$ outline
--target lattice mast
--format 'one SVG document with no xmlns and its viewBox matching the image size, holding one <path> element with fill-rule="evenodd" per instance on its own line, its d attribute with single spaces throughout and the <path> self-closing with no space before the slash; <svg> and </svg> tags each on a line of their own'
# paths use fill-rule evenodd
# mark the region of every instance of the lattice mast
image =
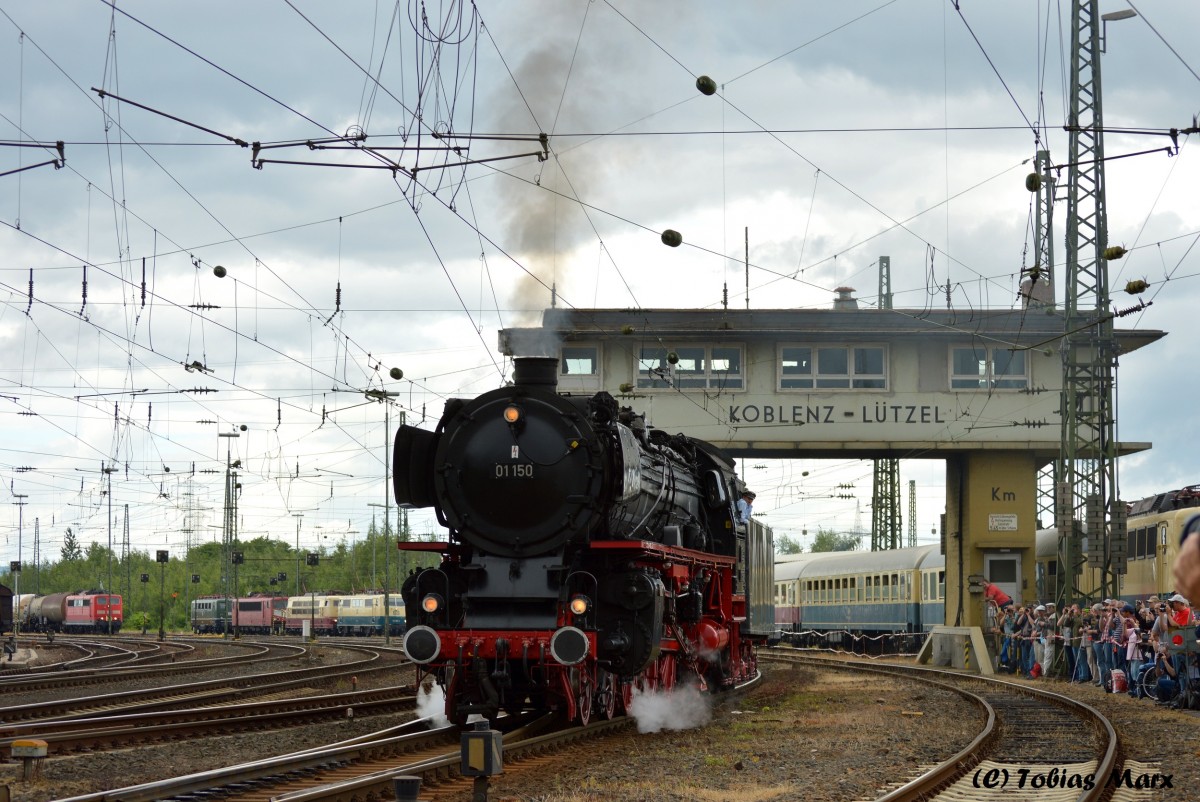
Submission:
<svg viewBox="0 0 1200 802">
<path fill-rule="evenodd" d="M 1065 574 L 1058 583 L 1059 605 L 1079 597 L 1077 579 L 1083 567 L 1080 555 L 1082 534 L 1087 534 L 1087 565 L 1098 570 L 1096 593 L 1103 597 L 1118 596 L 1118 577 L 1126 568 L 1125 507 L 1117 496 L 1114 408 L 1116 353 L 1105 253 L 1107 247 L 1100 50 L 1100 19 L 1097 0 L 1076 0 L 1072 12 L 1072 61 L 1069 133 L 1068 195 L 1066 247 L 1065 317 L 1066 335 L 1063 343 L 1062 438 L 1056 505 L 1060 559 Z"/>
<path fill-rule="evenodd" d="M 895 549 L 902 547 L 902 524 L 900 511 L 899 460 L 890 458 L 875 459 L 874 469 L 872 511 L 872 551 Z M 889 256 L 879 256 L 879 309 L 892 309 L 892 294 Z"/>
<path fill-rule="evenodd" d="M 124 567 L 120 591 L 124 599 L 130 599 L 132 594 L 131 573 L 131 554 L 129 505 L 125 504 L 123 510 L 123 524 L 121 546 L 120 565 Z"/>
</svg>

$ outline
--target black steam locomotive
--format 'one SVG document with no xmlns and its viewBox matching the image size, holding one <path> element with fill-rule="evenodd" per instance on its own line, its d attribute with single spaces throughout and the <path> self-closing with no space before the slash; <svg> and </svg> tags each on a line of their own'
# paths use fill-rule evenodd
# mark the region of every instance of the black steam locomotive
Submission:
<svg viewBox="0 0 1200 802">
<path fill-rule="evenodd" d="M 739 484 L 730 459 L 711 444 L 657 430 L 605 392 L 586 397 L 557 394 L 557 359 L 516 359 L 513 384 L 468 400 L 450 399 L 435 432 L 401 426 L 395 440 L 395 497 L 401 506 L 432 507 L 450 535 L 447 542 L 401 544 L 402 548 L 440 553 L 441 565 L 411 573 L 402 588 L 410 623 L 402 645 L 408 657 L 445 687 L 448 718 L 461 723 L 473 712 L 492 719 L 502 710 L 552 709 L 586 723 L 594 713 L 609 717 L 630 705 L 635 690 L 669 689 L 684 679 L 713 690 L 731 687 L 757 673 L 753 647 L 773 629 L 770 530 L 736 523 L 734 502 Z"/>
</svg>

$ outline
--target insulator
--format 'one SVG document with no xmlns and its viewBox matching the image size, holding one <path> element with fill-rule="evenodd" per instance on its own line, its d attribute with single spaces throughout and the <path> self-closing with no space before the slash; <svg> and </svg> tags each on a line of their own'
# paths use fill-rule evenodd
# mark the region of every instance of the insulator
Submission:
<svg viewBox="0 0 1200 802">
<path fill-rule="evenodd" d="M 666 245 L 670 247 L 678 247 L 682 242 L 682 237 L 680 233 L 671 229 L 667 229 L 661 233 L 661 241 Z"/>
<path fill-rule="evenodd" d="M 1120 246 L 1112 246 L 1104 249 L 1102 254 L 1104 259 L 1110 261 L 1120 259 L 1129 252 L 1124 248 Z"/>
<path fill-rule="evenodd" d="M 1088 536 L 1095 542 L 1103 539 L 1105 532 L 1105 512 L 1101 498 L 1097 495 L 1088 495 L 1085 501 L 1085 518 Z"/>
<path fill-rule="evenodd" d="M 1026 189 L 1030 192 L 1036 192 L 1040 190 L 1042 183 L 1042 178 L 1040 174 L 1036 173 L 1031 173 L 1026 176 L 1025 183 Z"/>
<path fill-rule="evenodd" d="M 1147 281 L 1142 279 L 1128 281 L 1124 290 L 1129 294 L 1139 294 L 1145 291 L 1149 285 Z"/>
<path fill-rule="evenodd" d="M 717 89 L 717 85 L 714 79 L 706 75 L 702 75 L 696 79 L 696 87 L 701 93 L 707 96 L 713 95 Z"/>
</svg>

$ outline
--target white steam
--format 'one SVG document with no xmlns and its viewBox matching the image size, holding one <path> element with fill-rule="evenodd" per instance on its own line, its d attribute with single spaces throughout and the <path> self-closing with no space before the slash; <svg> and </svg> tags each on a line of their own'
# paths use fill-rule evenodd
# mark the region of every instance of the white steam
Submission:
<svg viewBox="0 0 1200 802">
<path fill-rule="evenodd" d="M 700 727 L 710 722 L 712 717 L 709 697 L 701 693 L 696 685 L 689 684 L 675 687 L 672 691 L 646 691 L 634 690 L 629 713 L 636 719 L 639 733 L 653 733 L 665 730 L 682 730 Z"/>
<path fill-rule="evenodd" d="M 445 699 L 444 690 L 438 685 L 434 683 L 425 683 L 420 686 L 417 696 L 416 708 L 418 717 L 430 719 L 431 727 L 435 728 L 447 726 L 451 723 L 445 715 Z"/>
</svg>

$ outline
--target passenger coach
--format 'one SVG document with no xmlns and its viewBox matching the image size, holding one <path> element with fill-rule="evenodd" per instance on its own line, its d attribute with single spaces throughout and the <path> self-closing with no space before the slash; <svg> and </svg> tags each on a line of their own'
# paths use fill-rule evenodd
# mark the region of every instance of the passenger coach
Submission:
<svg viewBox="0 0 1200 802">
<path fill-rule="evenodd" d="M 927 632 L 944 618 L 945 580 L 944 558 L 935 544 L 920 547 L 873 552 L 831 552 L 795 555 L 780 559 L 775 565 L 775 591 L 776 621 L 783 634 L 800 632 L 837 633 L 833 639 L 838 641 L 843 635 L 910 634 Z"/>
</svg>

